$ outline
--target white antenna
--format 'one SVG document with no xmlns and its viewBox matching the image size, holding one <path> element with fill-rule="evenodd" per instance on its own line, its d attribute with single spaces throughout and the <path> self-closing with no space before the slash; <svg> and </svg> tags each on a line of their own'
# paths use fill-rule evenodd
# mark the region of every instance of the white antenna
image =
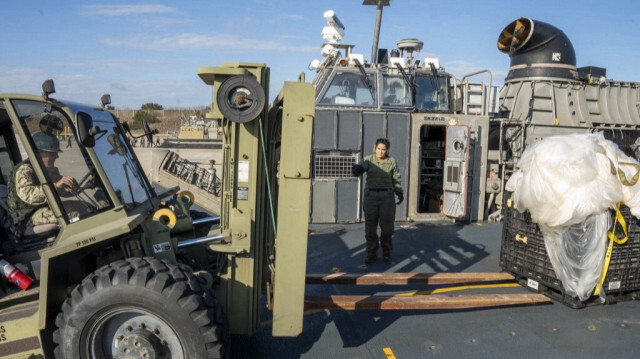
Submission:
<svg viewBox="0 0 640 359">
<path fill-rule="evenodd" d="M 408 38 L 400 40 L 397 44 L 398 48 L 401 52 L 401 57 L 403 54 L 405 50 L 407 53 L 408 65 L 411 66 L 414 51 L 421 51 L 423 46 L 423 42 L 416 38 Z"/>
</svg>

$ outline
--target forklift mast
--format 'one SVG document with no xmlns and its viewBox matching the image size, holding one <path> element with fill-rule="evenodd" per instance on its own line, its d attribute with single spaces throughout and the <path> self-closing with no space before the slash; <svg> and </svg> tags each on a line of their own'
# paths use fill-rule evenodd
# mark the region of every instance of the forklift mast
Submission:
<svg viewBox="0 0 640 359">
<path fill-rule="evenodd" d="M 298 82 L 286 82 L 273 104 L 266 107 L 269 83 L 269 68 L 263 64 L 247 63 L 223 63 L 218 67 L 200 67 L 197 73 L 203 81 L 213 87 L 212 108 L 206 117 L 218 121 L 222 129 L 223 145 L 223 171 L 220 222 L 220 234 L 224 239 L 221 243 L 211 244 L 209 249 L 226 255 L 226 268 L 223 272 L 218 297 L 226 308 L 231 333 L 250 334 L 258 330 L 262 296 L 266 294 L 267 305 L 273 312 L 273 336 L 296 336 L 302 331 L 311 170 L 311 146 L 313 125 L 315 89 L 301 77 Z"/>
</svg>

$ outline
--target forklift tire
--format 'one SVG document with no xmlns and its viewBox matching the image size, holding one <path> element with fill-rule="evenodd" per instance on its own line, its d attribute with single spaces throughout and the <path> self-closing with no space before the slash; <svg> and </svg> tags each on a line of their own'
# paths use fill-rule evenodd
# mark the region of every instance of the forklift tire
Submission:
<svg viewBox="0 0 640 359">
<path fill-rule="evenodd" d="M 154 258 L 145 257 L 120 260 L 100 268 L 83 280 L 70 294 L 56 319 L 57 328 L 53 334 L 53 342 L 58 345 L 54 350 L 55 358 L 170 358 L 174 359 L 223 358 L 227 349 L 225 320 L 221 308 L 216 302 L 211 290 L 203 288 L 187 266 L 171 264 Z"/>
</svg>

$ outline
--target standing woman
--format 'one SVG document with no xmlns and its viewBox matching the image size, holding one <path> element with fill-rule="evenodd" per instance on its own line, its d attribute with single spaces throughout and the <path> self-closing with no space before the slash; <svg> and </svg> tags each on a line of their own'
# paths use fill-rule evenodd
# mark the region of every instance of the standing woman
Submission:
<svg viewBox="0 0 640 359">
<path fill-rule="evenodd" d="M 401 176 L 396 161 L 389 156 L 390 142 L 385 138 L 380 138 L 375 141 L 374 154 L 366 156 L 360 163 L 353 165 L 352 171 L 355 176 L 359 176 L 367 172 L 364 194 L 363 207 L 365 218 L 365 233 L 367 255 L 365 261 L 366 265 L 378 261 L 377 253 L 379 246 L 379 240 L 383 251 L 383 261 L 391 263 L 392 237 L 394 230 L 394 225 L 396 206 L 403 201 L 403 190 L 401 184 Z M 377 230 L 379 224 L 381 231 L 379 239 L 378 237 Z M 395 203 L 394 192 L 399 200 Z"/>
</svg>

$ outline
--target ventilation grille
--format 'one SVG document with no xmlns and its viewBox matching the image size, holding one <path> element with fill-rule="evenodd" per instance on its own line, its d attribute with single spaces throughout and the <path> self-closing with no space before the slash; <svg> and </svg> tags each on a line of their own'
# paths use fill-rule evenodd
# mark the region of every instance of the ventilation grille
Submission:
<svg viewBox="0 0 640 359">
<path fill-rule="evenodd" d="M 351 171 L 353 165 L 358 162 L 358 153 L 353 153 L 330 152 L 326 153 L 316 153 L 314 160 L 314 170 L 315 178 L 320 179 L 331 179 L 350 178 L 354 178 Z"/>
</svg>

